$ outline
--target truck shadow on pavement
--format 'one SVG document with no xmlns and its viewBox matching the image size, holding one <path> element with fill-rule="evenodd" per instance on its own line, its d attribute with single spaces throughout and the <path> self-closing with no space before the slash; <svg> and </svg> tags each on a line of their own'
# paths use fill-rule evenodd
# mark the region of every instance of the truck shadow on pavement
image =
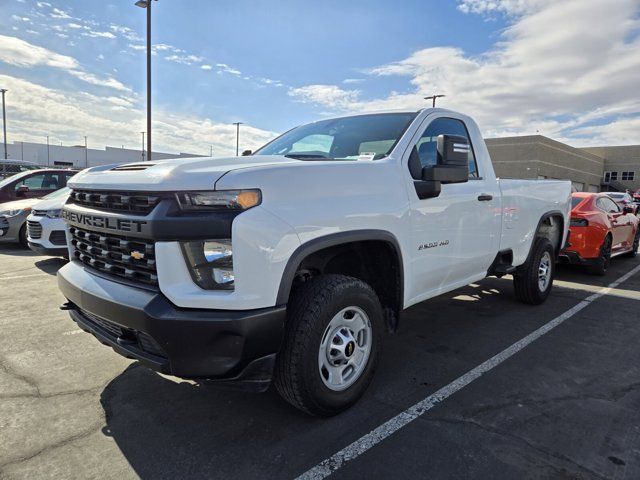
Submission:
<svg viewBox="0 0 640 480">
<path fill-rule="evenodd" d="M 67 260 L 57 257 L 40 260 L 35 262 L 35 266 L 40 270 L 45 273 L 55 276 L 58 270 L 67 263 Z"/>
<path fill-rule="evenodd" d="M 319 419 L 307 416 L 282 401 L 273 388 L 262 394 L 247 393 L 165 377 L 134 363 L 106 386 L 100 396 L 107 422 L 102 432 L 114 440 L 138 476 L 142 478 L 292 478 L 372 429 L 397 412 L 418 401 L 535 328 L 543 321 L 532 315 L 525 321 L 518 321 L 516 312 L 523 310 L 512 294 L 511 282 L 490 279 L 414 306 L 404 313 L 397 333 L 385 336 L 384 351 L 375 379 L 368 391 L 355 407 L 332 419 Z"/>
</svg>

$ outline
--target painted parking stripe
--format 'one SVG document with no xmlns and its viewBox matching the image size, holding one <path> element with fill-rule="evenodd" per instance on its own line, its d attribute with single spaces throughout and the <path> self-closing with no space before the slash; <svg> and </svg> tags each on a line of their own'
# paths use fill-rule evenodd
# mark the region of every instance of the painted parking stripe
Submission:
<svg viewBox="0 0 640 480">
<path fill-rule="evenodd" d="M 439 390 L 397 415 L 301 475 L 297 479 L 302 480 L 317 480 L 325 478 L 348 462 L 358 457 L 438 404 L 497 366 L 533 342 L 570 318 L 601 297 L 608 294 L 611 289 L 615 289 L 619 284 L 627 280 L 640 271 L 639 265 L 607 286 L 601 289 L 576 305 L 533 332 Z"/>
<path fill-rule="evenodd" d="M 0 280 L 14 280 L 18 279 L 34 277 L 45 276 L 50 276 L 52 275 L 43 272 L 43 273 L 30 274 L 17 276 L 12 276 L 4 277 L 0 276 Z"/>
</svg>

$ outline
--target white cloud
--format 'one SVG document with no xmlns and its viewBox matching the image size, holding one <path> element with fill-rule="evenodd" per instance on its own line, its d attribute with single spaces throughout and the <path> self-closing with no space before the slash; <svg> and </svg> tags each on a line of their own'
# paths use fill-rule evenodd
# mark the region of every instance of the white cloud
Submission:
<svg viewBox="0 0 640 480">
<path fill-rule="evenodd" d="M 548 0 L 460 0 L 458 9 L 464 13 L 471 13 L 487 15 L 487 14 L 502 13 L 509 15 L 520 15 L 534 11 L 551 2 Z"/>
<path fill-rule="evenodd" d="M 66 25 L 70 28 L 76 29 L 80 29 L 85 28 L 81 25 L 76 23 L 71 22 Z"/>
<path fill-rule="evenodd" d="M 332 108 L 336 108 L 340 110 L 345 109 L 351 109 L 356 103 L 360 94 L 359 90 L 346 90 L 334 85 L 322 85 L 317 84 L 313 85 L 309 85 L 297 88 L 289 88 L 288 95 L 304 103 L 313 103 Z"/>
<path fill-rule="evenodd" d="M 56 53 L 45 48 L 37 46 L 16 37 L 13 37 L 0 35 L 0 61 L 21 67 L 31 67 L 39 65 L 43 65 L 58 68 L 67 69 L 78 68 L 78 63 L 74 58 Z"/>
<path fill-rule="evenodd" d="M 168 61 L 187 65 L 191 65 L 194 63 L 201 63 L 204 59 L 203 57 L 195 55 L 178 55 L 174 54 L 169 56 L 163 57 Z"/>
<path fill-rule="evenodd" d="M 101 78 L 91 73 L 85 71 L 79 70 L 70 70 L 69 73 L 75 77 L 90 84 L 102 87 L 112 88 L 116 90 L 131 92 L 131 89 L 127 87 L 119 81 L 113 77 L 109 77 Z"/>
<path fill-rule="evenodd" d="M 36 3 L 39 8 L 49 7 L 49 9 L 52 5 L 50 3 L 46 2 L 38 1 Z"/>
<path fill-rule="evenodd" d="M 207 64 L 204 64 L 203 66 L 202 64 L 200 68 L 203 70 L 209 71 L 212 70 L 212 66 Z"/>
<path fill-rule="evenodd" d="M 366 80 L 362 78 L 347 78 L 342 81 L 342 83 L 347 84 L 355 84 L 362 83 Z"/>
<path fill-rule="evenodd" d="M 95 38 L 106 38 L 113 39 L 117 37 L 112 33 L 107 31 L 95 31 L 91 30 L 87 32 L 83 32 L 82 35 L 85 36 Z"/>
<path fill-rule="evenodd" d="M 35 141 L 42 142 L 46 134 L 58 138 L 66 143 L 78 143 L 83 135 L 88 135 L 92 145 L 127 145 L 138 149 L 140 131 L 144 129 L 145 115 L 143 106 L 131 95 L 100 97 L 83 92 L 50 89 L 22 79 L 0 74 L 0 84 L 12 92 L 12 114 L 11 131 L 13 140 Z M 154 113 L 154 150 L 174 152 L 186 152 L 208 154 L 211 144 L 216 155 L 232 155 L 235 151 L 235 126 L 205 118 L 180 115 L 157 108 Z M 241 148 L 256 149 L 274 137 L 275 133 L 253 127 L 249 125 L 242 125 Z"/>
<path fill-rule="evenodd" d="M 142 41 L 142 37 L 135 31 L 128 27 L 112 24 L 108 27 L 113 31 L 119 34 L 126 39 L 130 41 Z"/>
<path fill-rule="evenodd" d="M 13 20 L 27 23 L 31 23 L 31 19 L 28 17 L 23 17 L 16 15 L 12 15 L 12 17 L 11 17 Z"/>
<path fill-rule="evenodd" d="M 66 12 L 62 10 L 57 8 L 53 8 L 53 12 L 49 15 L 53 18 L 60 19 L 68 19 L 73 18 Z"/>
<path fill-rule="evenodd" d="M 228 65 L 224 63 L 217 63 L 216 66 L 218 69 L 218 73 L 226 73 L 238 76 L 242 75 L 241 71 Z"/>
<path fill-rule="evenodd" d="M 509 135 L 540 132 L 550 137 L 567 139 L 577 144 L 589 141 L 582 136 L 601 127 L 585 127 L 586 121 L 610 125 L 622 116 L 633 117 L 640 116 L 640 98 L 637 94 L 640 68 L 640 20 L 637 0 L 565 0 L 555 3 L 544 0 L 527 2 L 460 2 L 474 12 L 483 13 L 497 9 L 509 15 L 510 23 L 495 46 L 480 56 L 472 56 L 455 47 L 434 47 L 421 50 L 402 60 L 371 69 L 368 73 L 373 76 L 405 76 L 409 82 L 408 91 L 394 92 L 380 98 L 365 100 L 357 92 L 330 85 L 311 85 L 290 90 L 290 95 L 335 111 L 356 111 L 401 108 L 415 109 L 428 106 L 422 97 L 435 93 L 447 94 L 439 105 L 473 115 L 488 136 Z M 640 130 L 636 132 L 633 141 L 630 127 L 624 127 L 626 140 L 640 143 Z M 626 120 L 624 125 L 636 125 L 632 121 Z"/>
</svg>

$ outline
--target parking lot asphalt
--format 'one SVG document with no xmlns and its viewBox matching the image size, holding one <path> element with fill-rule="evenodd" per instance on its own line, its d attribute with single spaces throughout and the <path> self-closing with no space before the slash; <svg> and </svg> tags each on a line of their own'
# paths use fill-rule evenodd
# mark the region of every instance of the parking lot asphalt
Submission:
<svg viewBox="0 0 640 480">
<path fill-rule="evenodd" d="M 385 336 L 383 356 L 375 380 L 361 401 L 349 411 L 328 420 L 308 417 L 279 399 L 276 393 L 252 394 L 201 385 L 157 374 L 116 354 L 80 329 L 57 306 L 64 301 L 56 286 L 55 272 L 64 264 L 63 260 L 39 256 L 6 244 L 0 252 L 0 479 L 150 478 L 295 478 L 563 313 L 639 265 L 640 259 L 614 259 L 606 277 L 592 277 L 575 268 L 561 267 L 552 294 L 544 305 L 535 307 L 517 303 L 509 278 L 486 280 L 414 306 L 403 314 L 398 332 Z M 589 478 L 640 479 L 640 273 L 636 273 L 500 364 L 333 472 L 333 478 Z"/>
</svg>

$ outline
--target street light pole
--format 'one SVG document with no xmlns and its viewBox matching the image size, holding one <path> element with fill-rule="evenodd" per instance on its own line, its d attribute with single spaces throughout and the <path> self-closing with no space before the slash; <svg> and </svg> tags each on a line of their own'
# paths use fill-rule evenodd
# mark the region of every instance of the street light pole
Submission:
<svg viewBox="0 0 640 480">
<path fill-rule="evenodd" d="M 0 91 L 2 94 L 2 104 L 3 126 L 3 132 L 4 154 L 4 159 L 8 159 L 7 146 L 6 121 L 5 102 L 5 94 L 7 91 L 7 89 L 0 89 Z"/>
<path fill-rule="evenodd" d="M 241 124 L 243 124 L 243 122 L 234 122 L 233 125 L 236 125 L 237 129 L 236 127 L 236 158 L 239 154 L 239 129 Z"/>
<path fill-rule="evenodd" d="M 137 6 L 146 9 L 146 18 L 147 30 L 146 34 L 147 52 L 147 86 L 146 84 L 147 92 L 147 157 L 150 162 L 152 158 L 151 131 L 151 65 L 152 48 L 151 41 L 151 8 L 152 0 L 139 0 L 134 4 Z"/>
<path fill-rule="evenodd" d="M 437 98 L 445 97 L 446 95 L 441 94 L 437 94 L 435 95 L 424 97 L 425 100 L 432 100 L 432 107 L 435 108 Z"/>
<path fill-rule="evenodd" d="M 49 139 L 49 135 L 46 136 L 47 142 L 47 166 L 50 166 L 50 150 Z"/>
<path fill-rule="evenodd" d="M 87 136 L 84 136 L 85 146 L 85 168 L 88 168 L 88 153 L 87 140 Z"/>
<path fill-rule="evenodd" d="M 141 132 L 140 132 L 142 136 L 142 148 L 141 150 L 142 160 L 144 163 L 145 157 L 145 132 L 143 131 Z"/>
</svg>

